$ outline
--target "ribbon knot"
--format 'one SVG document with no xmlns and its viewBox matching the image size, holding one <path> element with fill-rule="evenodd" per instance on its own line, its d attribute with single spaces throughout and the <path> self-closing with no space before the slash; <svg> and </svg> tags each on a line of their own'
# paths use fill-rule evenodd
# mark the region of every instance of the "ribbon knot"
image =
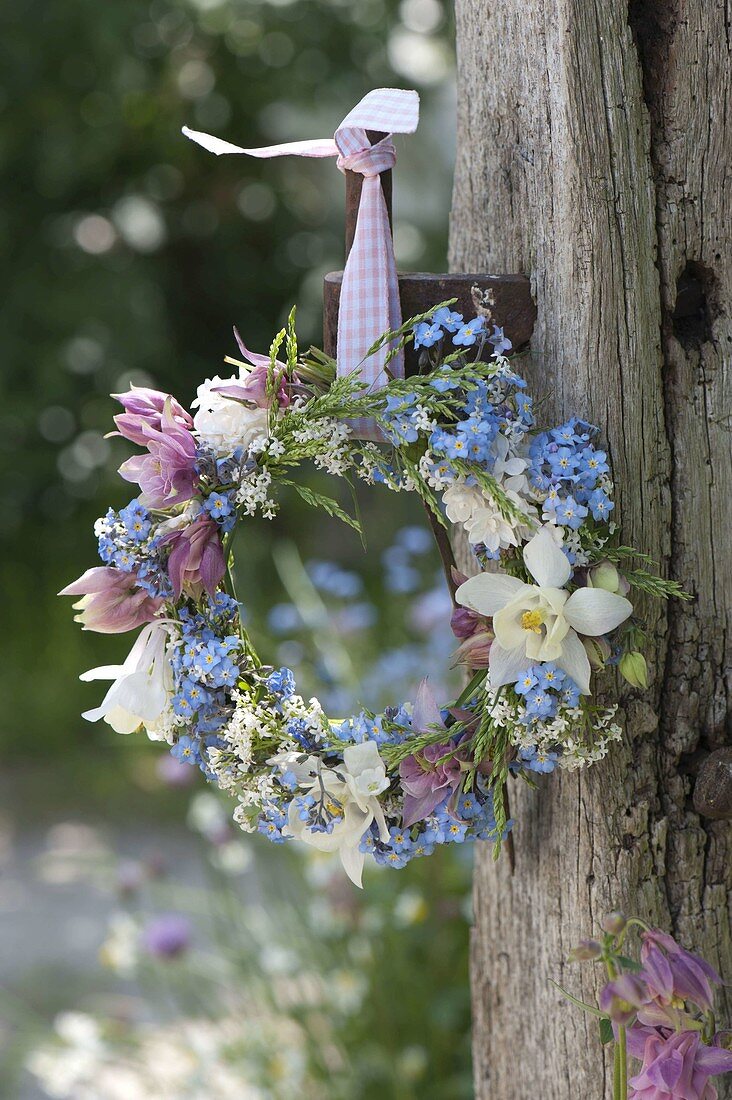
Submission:
<svg viewBox="0 0 732 1100">
<path fill-rule="evenodd" d="M 393 168 L 396 162 L 396 150 L 390 138 L 386 137 L 374 145 L 368 145 L 362 149 L 349 155 L 339 154 L 336 165 L 341 172 L 352 171 L 360 174 L 367 178 L 373 178 Z"/>
<path fill-rule="evenodd" d="M 375 354 L 366 355 L 382 333 L 398 328 L 401 323 L 398 281 L 387 208 L 378 176 L 395 165 L 396 151 L 390 137 L 391 133 L 413 133 L 418 125 L 419 99 L 417 92 L 386 88 L 369 92 L 340 124 L 333 138 L 301 141 L 254 149 L 242 148 L 210 135 L 183 128 L 184 134 L 215 154 L 244 154 L 261 158 L 289 155 L 312 157 L 337 157 L 337 167 L 342 171 L 351 170 L 364 176 L 354 239 L 344 270 L 339 307 L 337 365 L 341 376 L 360 368 L 363 379 L 375 389 L 386 382 L 385 364 L 391 346 L 385 344 Z M 389 362 L 390 374 L 399 377 L 404 375 L 403 354 L 400 350 Z M 368 140 L 366 130 L 387 133 L 386 137 L 371 147 Z"/>
</svg>

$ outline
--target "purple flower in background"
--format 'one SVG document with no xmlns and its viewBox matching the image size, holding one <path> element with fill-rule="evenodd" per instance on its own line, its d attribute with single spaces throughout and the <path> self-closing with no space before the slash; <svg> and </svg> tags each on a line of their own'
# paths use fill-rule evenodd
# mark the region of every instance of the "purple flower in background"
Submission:
<svg viewBox="0 0 732 1100">
<path fill-rule="evenodd" d="M 226 567 L 218 525 L 207 515 L 201 515 L 186 527 L 169 532 L 160 539 L 160 544 L 171 548 L 167 566 L 175 597 L 179 599 L 184 589 L 198 599 L 204 590 L 212 597 L 224 575 Z"/>
<path fill-rule="evenodd" d="M 420 752 L 410 756 L 401 762 L 399 770 L 401 785 L 405 793 L 403 817 L 404 826 L 409 827 L 428 816 L 449 797 L 455 794 L 462 777 L 461 765 L 455 754 L 456 745 L 453 740 L 430 745 Z M 445 726 L 440 712 L 426 680 L 423 680 L 418 691 L 412 718 L 412 728 L 414 732 L 432 732 Z"/>
<path fill-rule="evenodd" d="M 652 997 L 664 1003 L 669 1003 L 674 999 L 691 1001 L 705 1011 L 712 1009 L 713 995 L 712 984 L 721 984 L 721 977 L 707 961 L 682 947 L 669 935 L 656 928 L 642 935 L 641 958 L 643 974 Z"/>
<path fill-rule="evenodd" d="M 630 1078 L 629 1100 L 716 1100 L 717 1092 L 709 1079 L 714 1076 L 732 1071 L 732 1052 L 703 1044 L 697 1031 L 670 1032 L 636 1024 L 627 1031 L 628 1053 L 642 1060 L 640 1073 Z"/>
<path fill-rule="evenodd" d="M 141 446 L 147 446 L 148 437 L 144 429 L 151 429 L 158 432 L 162 430 L 162 417 L 166 401 L 168 401 L 171 415 L 176 422 L 186 428 L 192 427 L 193 421 L 188 412 L 171 396 L 153 389 L 133 386 L 127 393 L 110 395 L 124 406 L 125 412 L 114 417 L 114 421 L 121 436 Z"/>
<path fill-rule="evenodd" d="M 123 463 L 119 470 L 120 475 L 126 480 L 140 485 L 142 492 L 140 500 L 145 507 L 164 508 L 187 501 L 195 495 L 198 480 L 195 439 L 187 427 L 174 418 L 170 399 L 166 399 L 159 428 L 143 421 L 139 426 L 149 453 L 135 456 Z"/>
<path fill-rule="evenodd" d="M 196 781 L 196 773 L 186 764 L 180 762 L 170 755 L 166 754 L 159 757 L 156 764 L 156 773 L 161 782 L 167 786 L 173 788 L 187 787 Z"/>
<path fill-rule="evenodd" d="M 153 620 L 163 604 L 163 599 L 151 596 L 145 589 L 138 587 L 138 577 L 135 570 L 128 572 L 115 568 L 103 566 L 87 570 L 83 575 L 63 589 L 59 594 L 83 597 L 73 606 L 79 613 L 75 618 L 85 629 L 103 633 L 119 633 L 132 630 Z"/>
<path fill-rule="evenodd" d="M 192 929 L 189 920 L 181 914 L 170 913 L 162 915 L 151 920 L 144 929 L 142 935 L 142 940 L 145 950 L 152 956 L 159 959 L 170 959 L 178 957 L 189 948 L 192 936 Z"/>
</svg>

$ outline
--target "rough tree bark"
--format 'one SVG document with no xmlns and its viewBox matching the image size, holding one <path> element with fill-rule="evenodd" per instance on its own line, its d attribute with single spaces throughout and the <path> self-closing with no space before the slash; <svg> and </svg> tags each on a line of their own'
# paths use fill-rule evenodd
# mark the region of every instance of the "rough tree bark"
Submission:
<svg viewBox="0 0 732 1100">
<path fill-rule="evenodd" d="M 512 786 L 517 865 L 512 875 L 506 858 L 493 866 L 489 849 L 477 856 L 473 942 L 474 1062 L 477 1100 L 608 1096 L 612 1082 L 600 1056 L 595 1023 L 565 1003 L 546 981 L 551 976 L 587 1000 L 594 995 L 595 968 L 564 965 L 569 949 L 611 907 L 620 906 L 676 933 L 732 978 L 732 840 L 729 823 L 703 820 L 692 809 L 694 774 L 706 752 L 729 742 L 732 488 L 730 440 L 732 373 L 732 9 L 726 0 L 561 0 L 458 0 L 459 127 L 451 244 L 453 270 L 520 271 L 530 275 L 538 307 L 530 373 L 535 388 L 547 398 L 541 417 L 581 414 L 604 428 L 613 464 L 625 538 L 653 554 L 697 599 L 653 611 L 650 622 L 652 690 L 622 693 L 626 738 L 597 769 L 544 781 L 539 793 Z M 730 991 L 721 1013 L 732 1020 Z M 719 1096 L 732 1097 L 728 1081 Z"/>
</svg>

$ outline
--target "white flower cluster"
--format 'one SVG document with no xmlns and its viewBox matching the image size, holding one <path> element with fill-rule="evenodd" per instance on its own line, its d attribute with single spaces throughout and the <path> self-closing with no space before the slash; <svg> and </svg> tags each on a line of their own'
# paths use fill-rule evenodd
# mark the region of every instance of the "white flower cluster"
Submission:
<svg viewBox="0 0 732 1100">
<path fill-rule="evenodd" d="M 443 500 L 447 516 L 452 522 L 462 524 L 472 545 L 484 544 L 492 554 L 519 544 L 531 536 L 537 519 L 536 508 L 529 498 L 529 486 L 526 474 L 527 464 L 525 459 L 510 451 L 509 439 L 500 434 L 495 441 L 496 457 L 492 475 L 509 500 L 515 507 L 520 516 L 506 516 L 502 514 L 494 497 L 488 490 L 460 476 L 444 491 Z"/>
<path fill-rule="evenodd" d="M 254 515 L 258 509 L 262 511 L 263 516 L 268 519 L 274 518 L 277 510 L 277 503 L 269 496 L 272 483 L 272 474 L 265 468 L 256 468 L 251 474 L 243 479 L 236 494 L 236 504 L 243 506 L 243 510 L 246 515 Z"/>
<path fill-rule="evenodd" d="M 614 721 L 618 705 L 597 709 L 593 712 L 591 741 L 582 736 L 585 729 L 585 715 L 580 707 L 561 707 L 553 718 L 544 721 L 534 720 L 528 724 L 519 720 L 519 708 L 505 705 L 513 713 L 507 724 L 511 743 L 518 749 L 535 749 L 539 755 L 559 750 L 558 767 L 568 770 L 574 770 L 601 761 L 607 754 L 610 744 L 622 739 L 622 728 Z"/>
<path fill-rule="evenodd" d="M 315 443 L 319 446 L 313 457 L 314 466 L 334 476 L 341 476 L 353 465 L 353 457 L 348 445 L 351 437 L 351 430 L 347 424 L 333 417 L 317 418 L 311 423 L 293 432 L 293 439 L 300 444 Z"/>
<path fill-rule="evenodd" d="M 253 831 L 252 821 L 264 804 L 276 795 L 273 775 L 269 773 L 256 775 L 253 770 L 255 744 L 261 748 L 265 742 L 265 751 L 295 753 L 301 751 L 300 746 L 286 731 L 287 723 L 297 720 L 302 731 L 308 733 L 314 742 L 321 742 L 328 727 L 327 719 L 318 700 L 314 697 L 308 702 L 296 694 L 282 700 L 280 714 L 256 702 L 247 693 L 236 689 L 231 692 L 235 710 L 228 723 L 219 733 L 226 747 L 208 749 L 208 763 L 222 789 L 237 795 L 240 803 L 234 813 L 234 820 L 246 831 Z"/>
</svg>

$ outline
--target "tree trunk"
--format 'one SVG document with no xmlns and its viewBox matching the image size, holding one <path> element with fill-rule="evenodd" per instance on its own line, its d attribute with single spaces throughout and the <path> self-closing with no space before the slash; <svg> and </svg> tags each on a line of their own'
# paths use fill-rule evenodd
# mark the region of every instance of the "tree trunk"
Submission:
<svg viewBox="0 0 732 1100">
<path fill-rule="evenodd" d="M 729 742 L 728 717 L 732 506 L 730 415 L 732 404 L 732 171 L 732 10 L 725 0 L 584 0 L 456 0 L 459 74 L 458 158 L 450 253 L 453 270 L 517 271 L 530 275 L 538 309 L 528 376 L 542 397 L 541 419 L 579 414 L 602 427 L 613 464 L 624 540 L 650 553 L 697 598 L 693 603 L 650 608 L 648 657 L 654 675 L 651 691 L 621 693 L 626 738 L 596 769 L 546 778 L 537 793 L 512 784 L 516 853 L 514 874 L 505 856 L 494 866 L 488 845 L 477 853 L 472 966 L 476 1097 L 480 1100 L 594 1098 L 611 1095 L 610 1065 L 603 1066 L 595 1021 L 565 1003 L 547 981 L 550 976 L 587 1001 L 594 998 L 599 967 L 566 965 L 568 950 L 614 906 L 642 916 L 703 953 L 731 979 L 732 838 L 729 823 L 702 819 L 691 807 L 694 774 L 707 751 Z M 732 1022 L 732 996 L 719 999 L 720 1019 Z M 720 1080 L 720 1097 L 732 1097 L 729 1079 Z"/>
</svg>

